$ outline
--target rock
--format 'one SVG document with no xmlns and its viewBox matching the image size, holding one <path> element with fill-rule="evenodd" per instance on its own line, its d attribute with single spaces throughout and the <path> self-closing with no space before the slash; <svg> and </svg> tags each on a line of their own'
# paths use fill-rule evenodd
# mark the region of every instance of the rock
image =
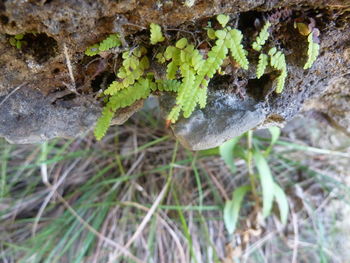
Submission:
<svg viewBox="0 0 350 263">
<path fill-rule="evenodd" d="M 173 127 L 174 133 L 185 146 L 196 150 L 214 146 L 251 128 L 259 128 L 274 125 L 282 125 L 299 113 L 308 100 L 318 101 L 321 95 L 322 107 L 316 105 L 322 113 L 328 114 L 349 133 L 350 127 L 347 99 L 350 62 L 350 28 L 349 1 L 339 0 L 291 0 L 287 1 L 269 0 L 159 1 L 158 0 L 142 1 L 130 0 L 108 1 L 76 0 L 26 0 L 0 1 L 0 118 L 1 122 L 0 135 L 15 143 L 41 142 L 56 137 L 72 137 L 92 129 L 101 111 L 100 103 L 91 100 L 103 86 L 114 80 L 116 65 L 121 64 L 118 60 L 106 59 L 108 65 L 98 73 L 96 73 L 104 63 L 97 59 L 85 56 L 84 51 L 87 47 L 100 41 L 112 33 L 119 33 L 128 43 L 131 48 L 141 43 L 149 49 L 149 59 L 161 50 L 160 46 L 153 47 L 149 45 L 149 32 L 145 29 L 153 22 L 161 25 L 167 38 L 173 40 L 177 37 L 186 37 L 191 41 L 206 42 L 204 29 L 210 21 L 216 28 L 215 15 L 222 13 L 231 14 L 230 25 L 239 28 L 244 36 L 243 46 L 249 51 L 250 67 L 248 71 L 235 68 L 228 74 L 247 84 L 243 87 L 247 92 L 247 99 L 243 100 L 227 91 L 232 83 L 224 76 L 216 76 L 223 79 L 220 93 L 211 83 L 211 94 L 207 109 L 197 111 L 187 120 L 181 120 Z M 261 79 L 256 79 L 255 70 L 259 54 L 251 50 L 250 45 L 256 36 L 257 30 L 254 23 L 274 12 L 278 21 L 268 48 L 277 45 L 286 55 L 288 76 L 284 90 L 280 95 L 273 92 L 277 73 L 270 68 Z M 293 18 L 315 18 L 316 26 L 320 31 L 320 55 L 310 70 L 302 70 L 307 57 L 307 43 L 306 38 L 293 29 Z M 50 96 L 58 91 L 67 91 L 67 84 L 72 83 L 63 46 L 67 46 L 78 95 L 70 95 L 54 101 Z M 114 123 L 121 124 L 143 105 L 141 101 L 118 112 Z M 10 45 L 10 38 L 17 34 L 24 34 L 25 45 L 19 49 Z M 342 78 L 346 80 L 338 81 L 342 87 L 340 100 L 338 91 L 328 87 L 334 86 L 334 82 Z M 3 101 L 10 92 L 23 83 L 27 84 Z M 163 74 L 152 67 L 155 63 L 151 63 L 151 70 L 159 77 Z M 185 3 L 190 3 L 190 9 Z"/>
<path fill-rule="evenodd" d="M 223 91 L 214 91 L 209 94 L 207 105 L 203 110 L 198 110 L 193 113 L 189 119 L 182 119 L 175 124 L 172 128 L 176 137 L 178 138 L 182 145 L 192 150 L 200 150 L 212 148 L 220 145 L 224 142 L 249 130 L 257 126 L 265 120 L 266 114 L 260 104 L 250 97 L 243 99 L 233 93 L 229 94 Z"/>
<path fill-rule="evenodd" d="M 64 97 L 53 100 L 53 96 L 44 96 L 41 92 L 24 86 L 5 96 L 0 96 L 0 137 L 4 137 L 8 142 L 17 144 L 40 143 L 57 137 L 72 138 L 79 136 L 88 131 L 92 130 L 101 112 L 101 107 L 81 97 L 77 97 L 74 99 L 65 100 Z M 131 106 L 123 109 L 117 112 L 114 120 L 112 121 L 113 125 L 121 125 L 133 114 L 142 107 L 144 102 L 140 101 Z"/>
</svg>

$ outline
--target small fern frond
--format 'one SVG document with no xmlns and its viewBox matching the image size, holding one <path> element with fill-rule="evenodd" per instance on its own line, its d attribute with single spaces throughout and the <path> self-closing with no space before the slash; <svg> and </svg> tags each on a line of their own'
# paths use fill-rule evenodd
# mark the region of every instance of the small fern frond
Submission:
<svg viewBox="0 0 350 263">
<path fill-rule="evenodd" d="M 118 80 L 112 82 L 112 84 L 103 92 L 107 95 L 113 95 L 119 92 L 123 89 L 128 87 L 128 86 L 132 85 L 143 75 L 145 70 L 149 68 L 149 59 L 145 56 L 140 59 L 140 57 L 146 52 L 141 48 L 137 48 L 132 52 L 127 51 L 122 54 L 123 59 L 122 65 L 119 69 L 117 74 Z"/>
<path fill-rule="evenodd" d="M 99 44 L 95 44 L 93 45 L 88 47 L 85 52 L 85 55 L 89 56 L 93 56 L 97 55 L 100 51 L 99 48 Z"/>
<path fill-rule="evenodd" d="M 161 91 L 174 92 L 178 92 L 181 84 L 182 83 L 176 80 L 159 80 L 155 83 L 157 83 L 157 90 Z"/>
<path fill-rule="evenodd" d="M 200 86 L 199 91 L 197 97 L 198 95 L 198 102 L 199 106 L 201 109 L 205 108 L 207 100 L 207 88 L 203 87 Z"/>
<path fill-rule="evenodd" d="M 259 56 L 259 61 L 257 67 L 257 72 L 256 74 L 258 79 L 262 78 L 261 77 L 264 73 L 268 64 L 268 56 L 265 54 L 261 53 Z"/>
<path fill-rule="evenodd" d="M 252 48 L 257 51 L 261 51 L 262 47 L 266 42 L 269 36 L 269 34 L 268 30 L 271 26 L 271 24 L 268 20 L 265 25 L 264 25 L 256 39 L 256 41 L 252 44 Z"/>
<path fill-rule="evenodd" d="M 101 42 L 99 47 L 99 51 L 106 51 L 110 49 L 115 47 L 119 47 L 121 44 L 120 37 L 119 39 L 119 34 L 115 33 L 117 34 L 112 34 L 106 38 L 106 39 Z"/>
<path fill-rule="evenodd" d="M 175 123 L 178 119 L 180 114 L 181 108 L 181 106 L 179 105 L 175 105 L 170 112 L 167 117 L 167 120 L 171 122 L 171 123 Z"/>
<path fill-rule="evenodd" d="M 165 39 L 162 33 L 161 28 L 158 24 L 151 23 L 150 26 L 150 41 L 152 45 L 154 45 L 165 40 Z"/>
<path fill-rule="evenodd" d="M 97 122 L 94 130 L 94 134 L 97 140 L 101 140 L 105 135 L 110 125 L 112 119 L 113 119 L 115 111 L 113 109 L 111 103 L 107 103 L 102 112 L 102 113 Z"/>
<path fill-rule="evenodd" d="M 231 29 L 229 32 L 229 38 L 227 38 L 226 42 L 229 49 L 230 49 L 231 53 L 232 56 L 235 60 L 243 69 L 247 70 L 249 66 L 249 62 L 246 55 L 248 51 L 244 50 L 244 49 L 242 44 L 241 44 L 243 37 L 242 32 L 236 29 Z"/>
<path fill-rule="evenodd" d="M 223 28 L 224 28 L 229 21 L 229 16 L 227 15 L 221 14 L 217 16 L 217 21 L 220 23 Z"/>
<path fill-rule="evenodd" d="M 308 59 L 305 65 L 304 64 L 304 69 L 308 69 L 312 67 L 313 64 L 317 58 L 319 54 L 320 46 L 319 44 L 314 42 L 313 37 L 313 32 L 311 32 L 308 37 L 308 44 L 309 42 L 308 49 Z"/>
<path fill-rule="evenodd" d="M 274 92 L 279 93 L 281 93 L 283 90 L 285 83 L 285 81 L 287 77 L 287 71 L 285 70 L 283 70 L 277 79 L 277 84 L 276 91 Z"/>
<path fill-rule="evenodd" d="M 150 79 L 144 78 L 140 78 L 134 85 L 126 88 L 111 96 L 107 104 L 103 110 L 101 117 L 98 120 L 94 131 L 95 137 L 99 140 L 104 137 L 105 134 L 108 129 L 116 111 L 120 108 L 123 108 L 131 105 L 135 102 L 140 99 L 144 99 L 148 97 L 155 84 Z"/>
<path fill-rule="evenodd" d="M 270 60 L 270 65 L 277 70 L 281 71 L 281 73 L 277 79 L 277 82 L 276 93 L 281 93 L 283 90 L 287 76 L 287 67 L 286 63 L 285 56 L 281 51 L 277 51 L 276 47 L 269 50 Z"/>
</svg>

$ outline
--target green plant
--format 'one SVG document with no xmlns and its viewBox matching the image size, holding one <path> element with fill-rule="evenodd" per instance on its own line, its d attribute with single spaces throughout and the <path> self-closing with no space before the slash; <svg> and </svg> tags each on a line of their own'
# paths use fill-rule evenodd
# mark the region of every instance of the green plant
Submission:
<svg viewBox="0 0 350 263">
<path fill-rule="evenodd" d="M 277 51 L 276 47 L 272 47 L 268 53 L 270 57 L 270 66 L 277 70 L 281 72 L 277 79 L 277 83 L 275 91 L 277 93 L 281 93 L 283 90 L 286 78 L 287 78 L 287 66 L 284 55 L 281 51 Z M 252 48 L 256 51 L 260 52 L 268 39 L 269 35 L 269 30 L 272 25 L 268 20 L 261 30 L 255 41 L 252 45 Z M 256 74 L 258 79 L 260 79 L 264 73 L 269 63 L 269 58 L 266 54 L 262 53 L 259 56 L 259 62 L 258 60 L 257 70 Z"/>
<path fill-rule="evenodd" d="M 85 54 L 88 56 L 94 56 L 98 54 L 103 51 L 106 51 L 110 49 L 115 47 L 119 47 L 121 44 L 121 42 L 119 38 L 119 34 L 115 33 L 117 34 L 112 34 L 110 35 L 100 43 L 99 44 L 95 44 L 91 46 L 90 46 L 86 49 Z"/>
<path fill-rule="evenodd" d="M 161 27 L 159 25 L 152 23 L 151 22 L 150 29 L 151 34 L 150 37 L 150 43 L 153 45 L 158 44 L 156 43 L 161 42 L 165 40 L 165 39 L 161 31 Z"/>
<path fill-rule="evenodd" d="M 312 67 L 313 64 L 319 55 L 320 45 L 314 41 L 314 33 L 312 32 L 310 32 L 308 36 L 308 59 L 305 65 L 304 64 L 304 69 L 308 69 Z"/>
<path fill-rule="evenodd" d="M 13 46 L 17 48 L 17 49 L 21 49 L 23 45 L 27 44 L 27 42 L 23 40 L 24 36 L 24 34 L 18 34 L 14 36 L 9 39 L 9 43 Z"/>
<path fill-rule="evenodd" d="M 285 59 L 285 55 L 280 51 L 276 51 L 278 50 L 276 48 L 272 48 L 268 53 L 270 57 L 270 65 L 277 70 L 278 70 L 282 73 L 278 76 L 277 81 L 276 93 L 281 93 L 284 87 L 285 81 L 287 77 L 287 67 Z"/>
<path fill-rule="evenodd" d="M 104 91 L 107 103 L 97 124 L 95 131 L 96 138 L 101 139 L 107 130 L 116 110 L 120 108 L 132 105 L 136 100 L 148 97 L 154 91 L 165 91 L 177 93 L 175 103 L 167 117 L 167 124 L 175 123 L 182 113 L 183 117 L 188 118 L 193 112 L 197 106 L 204 109 L 207 99 L 207 89 L 210 81 L 221 68 L 225 60 L 231 56 L 240 67 L 246 70 L 249 68 L 248 53 L 243 47 L 242 43 L 243 37 L 242 32 L 227 25 L 230 17 L 222 14 L 217 16 L 217 20 L 222 29 L 215 30 L 209 22 L 207 29 L 208 41 L 215 41 L 210 49 L 202 50 L 198 49 L 186 38 L 182 38 L 176 41 L 175 45 L 168 45 L 164 52 L 159 52 L 154 56 L 159 64 L 167 63 L 166 79 L 157 79 L 154 75 L 149 73 L 149 50 L 141 46 L 122 52 L 122 64 L 116 75 L 117 79 Z M 270 34 L 269 31 L 272 26 L 271 22 L 266 22 L 252 46 L 254 50 L 260 52 L 256 75 L 258 79 L 262 77 L 268 65 L 280 72 L 276 84 L 275 93 L 281 93 L 284 87 L 287 76 L 287 67 L 285 55 L 274 47 L 268 51 L 268 55 L 262 52 Z M 88 47 L 84 54 L 91 56 L 96 55 L 122 45 L 118 34 L 112 34 L 100 43 Z M 150 28 L 150 44 L 155 45 L 165 40 L 159 25 L 151 23 Z M 309 36 L 309 59 L 304 68 L 309 68 L 315 60 L 319 51 L 319 45 L 312 40 L 312 32 Z M 119 49 L 110 50 L 118 55 Z M 123 99 L 127 95 L 127 100 Z"/>
<path fill-rule="evenodd" d="M 252 44 L 252 48 L 255 50 L 260 52 L 262 48 L 265 44 L 269 36 L 269 32 L 268 31 L 271 26 L 271 23 L 269 21 L 265 23 L 265 24 L 261 30 L 257 38 L 256 37 L 256 41 Z"/>
<path fill-rule="evenodd" d="M 232 172 L 235 172 L 234 158 L 235 156 L 244 159 L 248 168 L 248 175 L 250 180 L 250 184 L 241 186 L 235 189 L 232 194 L 232 199 L 227 201 L 224 206 L 223 217 L 227 230 L 231 235 L 235 231 L 239 218 L 239 214 L 242 203 L 246 195 L 251 192 L 254 200 L 256 201 L 255 206 L 259 206 L 259 200 L 262 199 L 262 212 L 263 218 L 268 217 L 271 213 L 274 199 L 275 200 L 279 208 L 281 223 L 286 224 L 288 217 L 289 207 L 286 195 L 279 185 L 274 180 L 267 159 L 273 146 L 278 140 L 280 132 L 279 128 L 273 127 L 269 129 L 272 136 L 271 137 L 270 145 L 263 151 L 259 145 L 258 142 L 254 141 L 252 131 L 246 132 L 247 142 L 247 147 L 245 148 L 238 144 L 242 137 L 243 136 L 237 137 L 223 144 L 220 148 L 220 154 L 226 163 L 230 168 Z M 257 178 L 260 184 L 259 188 L 257 184 Z"/>
<path fill-rule="evenodd" d="M 207 31 L 211 36 L 216 39 L 215 44 L 207 54 L 207 59 L 204 59 L 197 49 L 184 38 L 179 40 L 175 46 L 169 46 L 163 55 L 167 60 L 171 60 L 167 67 L 167 76 L 170 80 L 176 78 L 176 73 L 179 69 L 182 79 L 180 88 L 176 100 L 176 104 L 168 115 L 167 120 L 172 123 L 176 122 L 182 110 L 183 116 L 188 119 L 198 104 L 202 108 L 206 107 L 207 92 L 207 88 L 210 80 L 220 68 L 229 51 L 237 63 L 244 69 L 248 69 L 249 63 L 246 56 L 247 52 L 243 48 L 242 43 L 243 35 L 239 30 L 226 27 L 230 17 L 224 15 L 220 15 L 216 18 L 223 28 L 221 30 L 213 31 Z"/>
</svg>

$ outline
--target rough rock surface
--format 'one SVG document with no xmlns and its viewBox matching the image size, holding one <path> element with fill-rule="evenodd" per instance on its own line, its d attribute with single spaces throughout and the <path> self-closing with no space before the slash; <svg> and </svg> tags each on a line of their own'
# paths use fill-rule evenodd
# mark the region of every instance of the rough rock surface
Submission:
<svg viewBox="0 0 350 263">
<path fill-rule="evenodd" d="M 238 82 L 222 77 L 220 93 L 214 84 L 211 85 L 213 98 L 219 94 L 218 101 L 211 100 L 207 109 L 197 112 L 187 120 L 182 120 L 172 128 L 183 144 L 194 149 L 199 149 L 211 147 L 250 128 L 282 124 L 300 111 L 307 100 L 314 99 L 305 107 L 308 111 L 312 108 L 329 116 L 343 129 L 349 132 L 350 128 L 349 114 L 350 90 L 349 86 L 350 70 L 350 2 L 346 0 L 197 0 L 192 7 L 187 7 L 181 0 L 150 1 L 122 0 L 89 0 L 14 0 L 0 2 L 0 111 L 0 135 L 14 143 L 37 142 L 56 137 L 76 136 L 89 129 L 94 125 L 101 109 L 101 103 L 94 99 L 103 82 L 113 76 L 114 64 L 110 63 L 101 73 L 96 75 L 97 70 L 103 62 L 86 57 L 83 52 L 87 46 L 99 42 L 112 32 L 119 32 L 130 46 L 140 43 L 147 43 L 149 35 L 146 29 L 151 22 L 160 24 L 169 36 L 180 35 L 174 29 L 193 32 L 202 31 L 209 19 L 220 13 L 231 14 L 232 24 L 240 29 L 244 35 L 244 46 L 250 51 L 249 59 L 252 67 L 248 72 L 238 69 L 231 73 Z M 255 71 L 258 56 L 248 48 L 258 30 L 254 26 L 256 18 L 261 20 L 277 8 L 288 8 L 293 11 L 291 17 L 281 21 L 280 29 L 273 34 L 273 44 L 282 48 L 286 54 L 289 75 L 283 92 L 280 96 L 273 92 L 273 81 L 276 76 L 275 72 L 269 72 L 260 80 L 256 80 Z M 293 26 L 293 18 L 314 18 L 320 31 L 321 54 L 310 70 L 302 70 L 306 57 L 307 43 L 305 37 L 295 33 Z M 19 33 L 24 33 L 24 40 L 28 43 L 20 49 L 10 46 L 9 39 Z M 140 107 L 140 103 L 120 113 L 119 118 L 124 120 Z M 63 50 L 66 45 L 73 69 L 74 83 L 68 71 L 66 57 Z M 232 85 L 237 89 L 246 90 L 247 94 L 244 99 L 232 94 Z M 9 96 L 10 92 L 22 85 L 24 85 Z M 222 108 L 216 108 L 217 105 L 228 105 Z M 184 137 L 184 131 L 191 136 Z M 76 91 L 71 89 L 75 83 Z M 232 83 L 244 83 L 238 85 Z"/>
</svg>

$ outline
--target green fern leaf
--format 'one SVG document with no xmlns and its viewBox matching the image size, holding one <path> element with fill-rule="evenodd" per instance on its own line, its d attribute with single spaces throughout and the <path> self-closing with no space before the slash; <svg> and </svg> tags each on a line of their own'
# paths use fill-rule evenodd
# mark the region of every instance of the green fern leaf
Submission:
<svg viewBox="0 0 350 263">
<path fill-rule="evenodd" d="M 151 35 L 150 36 L 150 41 L 152 45 L 154 45 L 165 40 L 165 39 L 162 33 L 161 28 L 158 24 L 151 23 L 150 28 Z"/>
<path fill-rule="evenodd" d="M 270 60 L 270 65 L 277 70 L 281 71 L 281 73 L 279 77 L 277 78 L 277 82 L 276 93 L 281 93 L 283 90 L 287 76 L 287 67 L 286 63 L 285 56 L 281 51 L 277 51 L 276 47 L 269 50 Z"/>
<path fill-rule="evenodd" d="M 269 34 L 268 30 L 271 26 L 271 23 L 268 21 L 261 30 L 257 38 L 256 37 L 256 41 L 252 44 L 252 48 L 257 51 L 261 51 L 262 47 L 266 42 L 269 36 Z"/>
<path fill-rule="evenodd" d="M 155 85 L 152 81 L 148 79 L 143 78 L 138 80 L 133 86 L 130 86 L 122 90 L 110 97 L 109 101 L 103 110 L 101 117 L 98 120 L 94 131 L 95 137 L 99 140 L 104 137 L 108 129 L 116 111 L 120 108 L 123 108 L 131 105 L 135 102 L 140 99 L 147 98 L 154 87 L 151 87 Z"/>
<path fill-rule="evenodd" d="M 145 70 L 149 68 L 149 59 L 145 56 L 140 59 L 139 57 L 143 55 L 144 51 L 140 48 L 137 48 L 132 52 L 127 51 L 122 54 L 123 59 L 122 66 L 118 69 L 117 77 L 121 79 L 113 82 L 104 92 L 107 95 L 113 95 L 119 92 L 123 89 L 128 87 L 128 86 L 132 85 L 143 75 Z"/>
<path fill-rule="evenodd" d="M 157 90 L 162 91 L 174 92 L 178 92 L 181 84 L 182 83 L 176 80 L 159 80 L 155 83 L 157 83 Z"/>
<path fill-rule="evenodd" d="M 99 48 L 100 51 L 106 51 L 110 49 L 115 47 L 119 47 L 121 44 L 120 37 L 119 39 L 119 34 L 111 34 L 111 35 L 101 42 Z"/>
<path fill-rule="evenodd" d="M 223 28 L 224 28 L 229 21 L 229 16 L 222 14 L 221 14 L 217 16 L 217 20 L 221 25 Z"/>
<path fill-rule="evenodd" d="M 171 123 L 175 123 L 178 119 L 180 114 L 181 108 L 181 106 L 179 105 L 175 105 L 170 112 L 167 117 L 167 120 L 171 122 Z"/>
<path fill-rule="evenodd" d="M 277 82 L 276 93 L 281 93 L 283 90 L 285 83 L 285 81 L 287 77 L 287 71 L 285 70 L 284 69 L 277 79 Z"/>
<path fill-rule="evenodd" d="M 319 54 L 320 46 L 320 45 L 314 42 L 313 39 L 313 32 L 311 32 L 308 37 L 308 44 L 309 42 L 308 49 L 308 59 L 305 65 L 304 64 L 304 69 L 308 69 L 312 67 L 313 64 L 317 58 Z"/>
<path fill-rule="evenodd" d="M 97 55 L 100 51 L 99 48 L 99 44 L 95 44 L 93 45 L 88 47 L 85 52 L 85 55 L 89 56 L 93 56 Z"/>
<path fill-rule="evenodd" d="M 259 56 L 259 60 L 257 68 L 257 78 L 260 79 L 262 75 L 263 75 L 268 64 L 268 56 L 265 54 L 261 53 Z"/>
<path fill-rule="evenodd" d="M 235 60 L 243 69 L 247 70 L 249 66 L 249 62 L 246 56 L 246 52 L 247 53 L 244 49 L 242 44 L 241 44 L 243 37 L 242 32 L 236 29 L 233 29 L 229 31 L 229 36 L 226 40 L 226 44 L 230 50 L 232 56 Z"/>
</svg>

